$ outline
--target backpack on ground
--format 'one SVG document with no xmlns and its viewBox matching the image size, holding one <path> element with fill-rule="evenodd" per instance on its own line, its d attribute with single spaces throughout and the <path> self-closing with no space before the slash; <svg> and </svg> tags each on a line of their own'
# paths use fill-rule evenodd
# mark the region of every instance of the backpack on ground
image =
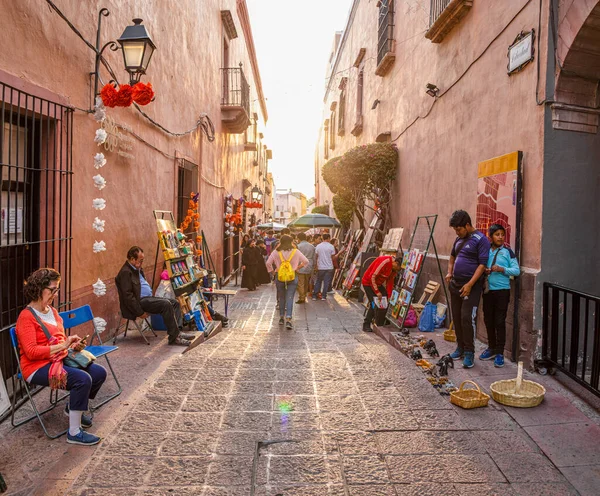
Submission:
<svg viewBox="0 0 600 496">
<path fill-rule="evenodd" d="M 295 271 L 292 267 L 291 261 L 297 249 L 293 249 L 289 258 L 290 259 L 285 260 L 281 251 L 278 251 L 281 262 L 281 264 L 278 270 L 278 280 L 281 282 L 289 282 L 294 281 L 296 276 Z"/>
</svg>

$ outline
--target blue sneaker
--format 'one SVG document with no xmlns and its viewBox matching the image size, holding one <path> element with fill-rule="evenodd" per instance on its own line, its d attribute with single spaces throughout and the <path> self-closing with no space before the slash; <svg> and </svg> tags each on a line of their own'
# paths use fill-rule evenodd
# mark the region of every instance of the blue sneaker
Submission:
<svg viewBox="0 0 600 496">
<path fill-rule="evenodd" d="M 82 412 L 81 423 L 81 427 L 85 429 L 91 427 L 93 424 L 93 417 L 84 412 L 83 414 Z M 65 406 L 64 415 L 69 416 L 69 406 L 68 402 Z"/>
<path fill-rule="evenodd" d="M 464 355 L 464 352 L 462 348 L 459 347 L 458 346 L 454 352 L 450 354 L 451 355 L 449 356 L 455 360 L 462 359 Z"/>
<path fill-rule="evenodd" d="M 479 359 L 485 361 L 490 360 L 496 356 L 496 353 L 492 352 L 489 348 L 479 355 Z"/>
<path fill-rule="evenodd" d="M 464 352 L 463 365 L 464 368 L 472 368 L 474 365 L 474 352 Z"/>
<path fill-rule="evenodd" d="M 92 434 L 88 433 L 81 429 L 77 435 L 72 436 L 67 432 L 67 443 L 73 444 L 84 445 L 89 446 L 97 444 L 101 441 L 101 438 Z"/>
<path fill-rule="evenodd" d="M 495 367 L 500 368 L 504 366 L 504 356 L 501 354 L 497 354 L 494 361 L 494 365 Z"/>
</svg>

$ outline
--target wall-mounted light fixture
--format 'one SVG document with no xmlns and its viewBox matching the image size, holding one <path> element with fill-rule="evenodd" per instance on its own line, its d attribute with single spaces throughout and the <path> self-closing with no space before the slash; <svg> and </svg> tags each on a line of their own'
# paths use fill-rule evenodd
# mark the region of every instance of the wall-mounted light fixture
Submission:
<svg viewBox="0 0 600 496">
<path fill-rule="evenodd" d="M 381 100 L 377 99 L 373 102 L 371 109 L 373 110 L 376 109 L 377 106 L 379 105 L 380 101 Z"/>
<path fill-rule="evenodd" d="M 253 202 L 258 201 L 260 192 L 260 189 L 259 189 L 256 184 L 252 189 L 251 191 L 251 195 Z"/>
<path fill-rule="evenodd" d="M 429 83 L 426 86 L 426 93 L 432 97 L 437 97 L 440 90 L 439 89 L 436 85 Z"/>
<path fill-rule="evenodd" d="M 99 68 L 103 53 L 106 48 L 110 48 L 113 51 L 122 50 L 125 69 L 129 74 L 130 78 L 129 84 L 133 85 L 140 81 L 141 75 L 145 74 L 151 58 L 156 47 L 146 29 L 142 24 L 142 19 L 137 18 L 133 20 L 134 25 L 126 27 L 120 38 L 116 41 L 109 41 L 100 48 L 101 28 L 102 18 L 111 14 L 108 9 L 104 8 L 99 11 L 96 41 L 96 55 L 94 77 L 94 96 L 98 95 L 99 77 Z"/>
</svg>

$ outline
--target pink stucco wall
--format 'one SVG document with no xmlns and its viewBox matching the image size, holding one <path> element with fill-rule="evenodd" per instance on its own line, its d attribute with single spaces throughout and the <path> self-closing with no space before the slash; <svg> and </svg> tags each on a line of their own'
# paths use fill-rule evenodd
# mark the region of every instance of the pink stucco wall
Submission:
<svg viewBox="0 0 600 496">
<path fill-rule="evenodd" d="M 394 187 L 393 225 L 406 227 L 404 243 L 408 247 L 409 235 L 418 215 L 439 214 L 439 222 L 436 231 L 436 243 L 441 254 L 448 255 L 455 234 L 446 224 L 454 209 L 465 209 L 475 216 L 477 177 L 477 163 L 518 149 L 524 152 L 524 196 L 522 265 L 536 271 L 540 266 L 541 197 L 544 107 L 536 105 L 537 63 L 530 64 L 520 73 L 508 77 L 507 72 L 507 49 L 521 30 L 538 29 L 539 3 L 520 0 L 506 2 L 475 2 L 471 10 L 438 45 L 431 42 L 423 36 L 429 25 L 429 2 L 397 2 L 394 31 L 396 61 L 385 77 L 376 76 L 377 27 L 378 9 L 375 2 L 357 1 L 324 102 L 323 120 L 329 119 L 331 102 L 339 101 L 341 77 L 347 77 L 346 136 L 336 136 L 336 148 L 329 151 L 329 158 L 341 155 L 352 146 L 373 142 L 380 133 L 391 132 L 393 140 L 417 118 L 422 117 L 395 142 L 399 149 L 399 168 Z M 358 70 L 352 66 L 361 48 L 366 48 L 364 76 L 363 131 L 358 138 L 349 133 L 355 122 L 356 93 Z M 325 161 L 323 154 L 323 132 L 317 147 L 316 174 L 320 205 L 332 196 L 320 176 L 320 169 Z M 427 82 L 437 85 L 443 95 L 431 109 L 434 100 L 424 92 Z M 523 10 L 495 41 L 491 43 L 524 5 Z M 535 54 L 544 60 L 546 48 L 542 39 L 541 52 Z M 377 98 L 381 102 L 374 111 L 370 108 Z M 545 80 L 543 63 L 540 81 Z M 543 99 L 543 82 L 539 98 Z"/>
<path fill-rule="evenodd" d="M 125 124 L 164 154 L 135 139 L 131 153 L 136 157 L 128 159 L 103 150 L 109 163 L 100 171 L 109 184 L 100 192 L 93 186 L 93 155 L 100 150 L 93 141 L 95 130 L 99 127 L 92 116 L 77 110 L 74 117 L 73 156 L 73 305 L 89 301 L 93 303 L 95 311 L 114 323 L 117 311 L 115 290 L 112 281 L 124 261 L 127 248 L 136 243 L 146 250 L 147 270 L 152 268 L 157 243 L 152 213 L 154 209 L 176 211 L 177 165 L 174 156 L 186 158 L 199 166 L 199 179 L 201 223 L 218 270 L 221 270 L 223 227 L 223 196 L 230 193 L 239 198 L 243 193 L 242 179 L 259 184 L 259 167 L 253 166 L 254 152 L 244 152 L 244 135 L 230 135 L 222 133 L 220 104 L 221 94 L 222 40 L 225 35 L 220 10 L 231 10 L 238 34 L 230 43 L 230 66 L 237 67 L 241 61 L 251 89 L 251 111 L 260 115 L 258 130 L 264 132 L 265 122 L 259 103 L 245 38 L 237 13 L 236 0 L 183 0 L 176 2 L 137 1 L 133 2 L 64 0 L 57 5 L 89 42 L 95 43 L 98 10 L 107 7 L 112 14 L 103 20 L 102 43 L 119 37 L 132 18 L 141 17 L 158 48 L 151 61 L 144 82 L 151 82 L 156 93 L 156 101 L 143 108 L 149 115 L 171 131 L 180 132 L 193 128 L 200 114 L 206 113 L 215 124 L 217 140 L 210 144 L 200 130 L 183 137 L 171 137 L 152 125 L 132 107 L 108 109 L 108 113 L 117 123 Z M 93 84 L 89 73 L 93 71 L 94 54 L 45 3 L 35 0 L 0 0 L 3 27 L 0 31 L 0 69 L 45 89 L 71 105 L 83 109 L 90 109 Z M 105 56 L 122 82 L 127 80 L 121 53 L 107 50 Z M 102 300 L 91 294 L 91 285 L 99 277 L 109 283 L 109 295 Z M 106 220 L 106 231 L 101 234 L 92 230 L 92 221 L 97 215 Z M 92 242 L 100 239 L 106 242 L 107 252 L 93 255 Z M 92 198 L 106 198 L 107 208 L 99 213 L 92 208 Z M 105 83 L 110 78 L 103 68 L 101 74 Z"/>
</svg>

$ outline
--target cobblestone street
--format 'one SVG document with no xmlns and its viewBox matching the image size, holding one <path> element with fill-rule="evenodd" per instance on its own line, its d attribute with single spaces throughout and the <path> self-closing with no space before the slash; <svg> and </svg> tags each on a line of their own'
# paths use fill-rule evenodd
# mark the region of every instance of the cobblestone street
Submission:
<svg viewBox="0 0 600 496">
<path fill-rule="evenodd" d="M 230 306 L 231 327 L 183 356 L 172 358 L 170 365 L 127 416 L 125 421 L 101 444 L 69 494 L 86 495 L 158 494 L 199 495 L 353 495 L 540 494 L 578 494 L 517 423 L 495 404 L 483 409 L 466 411 L 457 409 L 435 392 L 411 361 L 375 335 L 360 332 L 361 315 L 357 307 L 338 296 L 296 307 L 294 331 L 278 328 L 273 287 L 264 287 L 253 293 L 240 291 Z"/>
</svg>

